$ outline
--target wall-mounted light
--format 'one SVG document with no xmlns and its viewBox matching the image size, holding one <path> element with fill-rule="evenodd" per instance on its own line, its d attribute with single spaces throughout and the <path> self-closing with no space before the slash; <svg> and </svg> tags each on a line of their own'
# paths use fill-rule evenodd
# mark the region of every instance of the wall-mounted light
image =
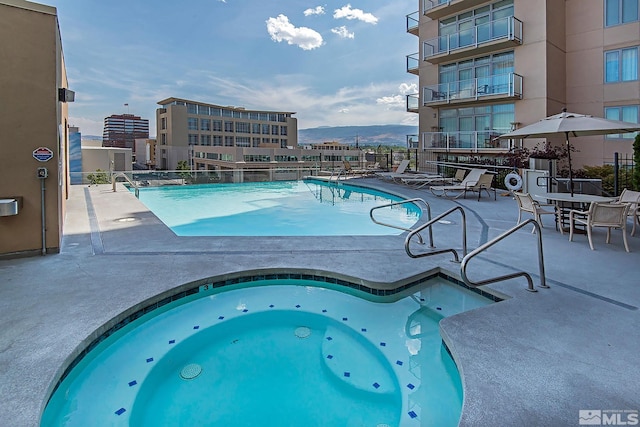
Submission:
<svg viewBox="0 0 640 427">
<path fill-rule="evenodd" d="M 58 91 L 58 96 L 59 102 L 74 102 L 75 98 L 75 92 L 70 90 L 66 88 L 59 88 Z"/>
</svg>

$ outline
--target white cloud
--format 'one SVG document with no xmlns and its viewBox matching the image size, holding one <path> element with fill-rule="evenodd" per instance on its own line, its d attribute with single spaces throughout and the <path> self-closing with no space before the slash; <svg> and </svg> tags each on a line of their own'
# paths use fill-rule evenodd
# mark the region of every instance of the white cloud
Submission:
<svg viewBox="0 0 640 427">
<path fill-rule="evenodd" d="M 320 47 L 323 43 L 323 38 L 319 33 L 312 29 L 305 27 L 296 27 L 290 23 L 287 16 L 281 14 L 276 18 L 270 17 L 266 22 L 268 32 L 273 40 L 279 42 L 285 41 L 290 45 L 296 45 L 305 50 L 311 50 Z"/>
<path fill-rule="evenodd" d="M 334 10 L 333 18 L 337 19 L 344 18 L 350 20 L 356 19 L 368 23 L 373 24 L 377 24 L 378 20 L 373 14 L 365 12 L 360 9 L 353 9 L 350 4 L 348 4 L 339 9 Z"/>
<path fill-rule="evenodd" d="M 379 105 L 385 106 L 389 109 L 406 109 L 406 94 L 413 94 L 417 92 L 418 88 L 417 84 L 413 83 L 409 84 L 403 83 L 399 85 L 398 89 L 400 93 L 388 96 L 383 96 L 376 99 L 376 103 Z"/>
<path fill-rule="evenodd" d="M 316 15 L 321 15 L 325 14 L 325 10 L 323 6 L 316 6 L 318 7 L 306 9 L 303 13 L 305 16 Z"/>
<path fill-rule="evenodd" d="M 340 27 L 336 27 L 331 29 L 331 32 L 343 38 L 348 38 L 353 39 L 355 38 L 355 34 L 353 32 L 349 32 L 345 25 Z"/>
</svg>

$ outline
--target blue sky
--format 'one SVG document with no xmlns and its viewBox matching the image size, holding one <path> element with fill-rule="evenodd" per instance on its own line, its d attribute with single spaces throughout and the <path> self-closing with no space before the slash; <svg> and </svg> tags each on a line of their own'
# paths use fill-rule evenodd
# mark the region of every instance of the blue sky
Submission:
<svg viewBox="0 0 640 427">
<path fill-rule="evenodd" d="M 383 1 L 373 0 L 316 2 L 303 0 L 157 0 L 153 1 L 131 0 L 45 0 L 41 2 L 57 8 L 70 87 L 76 94 L 75 102 L 69 105 L 70 124 L 79 127 L 83 135 L 101 135 L 104 118 L 112 114 L 131 113 L 150 119 L 150 134 L 155 137 L 155 113 L 158 101 L 172 96 L 221 105 L 241 106 L 246 108 L 296 112 L 299 129 L 323 126 L 398 124 L 417 125 L 418 114 L 406 112 L 405 95 L 417 92 L 417 77 L 406 72 L 406 55 L 418 52 L 418 38 L 406 32 L 406 15 L 418 9 L 418 0 Z"/>
</svg>

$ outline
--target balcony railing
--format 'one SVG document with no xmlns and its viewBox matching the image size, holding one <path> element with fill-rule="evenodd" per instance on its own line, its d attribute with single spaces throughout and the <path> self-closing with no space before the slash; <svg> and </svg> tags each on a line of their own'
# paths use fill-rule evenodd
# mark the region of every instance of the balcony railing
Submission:
<svg viewBox="0 0 640 427">
<path fill-rule="evenodd" d="M 493 99 L 502 97 L 513 98 L 522 98 L 523 77 L 514 73 L 502 74 L 466 80 L 427 86 L 423 87 L 423 105 L 430 105 L 432 104 L 471 101 L 490 97 Z"/>
<path fill-rule="evenodd" d="M 406 16 L 406 31 L 409 33 L 416 35 L 418 34 L 419 20 L 419 11 L 416 11 L 412 13 L 407 15 Z"/>
<path fill-rule="evenodd" d="M 509 140 L 498 139 L 498 136 L 509 131 L 508 129 L 494 129 L 496 130 L 478 131 L 471 131 L 467 132 L 463 131 L 453 132 L 422 132 L 422 148 L 428 150 L 432 149 L 445 150 L 464 150 L 468 151 L 489 150 L 498 150 L 503 151 L 509 149 Z"/>
<path fill-rule="evenodd" d="M 418 134 L 407 134 L 406 137 L 407 144 L 407 148 L 412 149 L 416 149 L 420 148 L 419 145 L 420 139 Z"/>
<path fill-rule="evenodd" d="M 514 41 L 518 44 L 522 44 L 522 22 L 513 16 L 509 16 L 478 25 L 452 34 L 444 35 L 425 41 L 423 45 L 423 55 L 425 60 L 438 55 L 447 55 L 458 50 L 479 46 L 502 40 Z"/>
<path fill-rule="evenodd" d="M 406 95 L 406 111 L 409 112 L 418 112 L 420 104 L 419 103 L 419 94 L 408 94 L 410 95 Z"/>
<path fill-rule="evenodd" d="M 419 57 L 419 53 L 413 53 L 415 54 L 406 55 L 406 62 L 407 72 L 418 75 L 419 71 L 419 66 L 420 62 Z"/>
</svg>

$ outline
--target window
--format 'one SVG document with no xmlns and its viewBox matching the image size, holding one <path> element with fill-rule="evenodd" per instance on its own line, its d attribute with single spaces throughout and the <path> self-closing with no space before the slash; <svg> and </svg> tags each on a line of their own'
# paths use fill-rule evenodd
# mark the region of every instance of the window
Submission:
<svg viewBox="0 0 640 427">
<path fill-rule="evenodd" d="M 260 145 L 260 138 L 255 137 L 253 138 L 252 139 L 252 146 L 255 147 L 259 147 Z"/>
<path fill-rule="evenodd" d="M 198 119 L 196 118 L 190 118 L 192 117 L 188 118 L 188 130 L 198 130 Z"/>
<path fill-rule="evenodd" d="M 605 0 L 605 26 L 612 26 L 638 21 L 639 14 L 638 13 L 638 0 Z"/>
<path fill-rule="evenodd" d="M 261 125 L 262 129 L 262 134 L 269 135 L 270 127 L 271 126 L 267 124 L 263 124 Z"/>
<path fill-rule="evenodd" d="M 224 131 L 227 132 L 233 132 L 234 130 L 234 122 L 232 121 L 225 121 L 224 124 Z"/>
<path fill-rule="evenodd" d="M 634 81 L 638 80 L 638 47 L 629 48 L 609 51 L 605 52 L 605 83 L 609 83 L 629 81 Z"/>
<path fill-rule="evenodd" d="M 188 134 L 188 143 L 191 144 L 198 145 L 199 139 L 197 134 Z"/>
<path fill-rule="evenodd" d="M 279 127 L 278 125 L 272 125 L 271 128 L 271 134 L 274 135 L 278 135 Z"/>
<path fill-rule="evenodd" d="M 218 135 L 214 135 L 213 138 L 213 146 L 222 146 L 222 136 Z"/>
<path fill-rule="evenodd" d="M 287 155 L 277 155 L 276 154 L 275 159 L 277 162 L 297 162 L 298 160 L 297 156 Z"/>
<path fill-rule="evenodd" d="M 285 136 L 287 136 L 287 126 L 280 126 L 280 135 Z"/>
<path fill-rule="evenodd" d="M 187 112 L 190 114 L 197 114 L 197 104 L 187 103 Z"/>
<path fill-rule="evenodd" d="M 234 146 L 234 137 L 232 136 L 225 136 L 224 139 L 224 145 L 227 146 Z"/>
<path fill-rule="evenodd" d="M 221 132 L 222 130 L 222 121 L 220 120 L 213 120 L 213 131 Z"/>
<path fill-rule="evenodd" d="M 633 123 L 640 123 L 639 116 L 640 106 L 636 105 L 630 105 L 632 106 L 609 107 L 605 107 L 605 117 L 611 120 L 615 120 Z M 635 138 L 636 133 L 626 133 L 624 134 L 613 134 L 605 136 L 608 139 L 631 139 Z"/>
<path fill-rule="evenodd" d="M 209 119 L 200 119 L 200 130 L 203 131 L 210 131 L 211 129 L 211 120 Z"/>
<path fill-rule="evenodd" d="M 250 147 L 250 137 L 237 137 L 236 140 L 236 146 L 241 147 Z"/>
<path fill-rule="evenodd" d="M 210 146 L 211 144 L 211 135 L 200 135 L 200 145 L 206 146 Z"/>
<path fill-rule="evenodd" d="M 208 115 L 210 114 L 210 110 L 209 106 L 198 105 L 198 114 L 201 115 Z"/>
<path fill-rule="evenodd" d="M 234 161 L 233 154 L 229 154 L 221 153 L 220 156 L 220 160 L 225 161 L 230 161 L 228 162 Z"/>
<path fill-rule="evenodd" d="M 164 130 L 168 127 L 166 127 L 166 122 L 167 122 L 165 117 L 162 117 L 161 120 L 161 129 Z"/>
<path fill-rule="evenodd" d="M 250 133 L 250 123 L 246 122 L 236 122 L 236 129 L 235 129 L 237 133 Z"/>
<path fill-rule="evenodd" d="M 259 123 L 252 123 L 252 133 L 255 134 L 260 134 L 261 132 L 261 128 Z"/>
</svg>

